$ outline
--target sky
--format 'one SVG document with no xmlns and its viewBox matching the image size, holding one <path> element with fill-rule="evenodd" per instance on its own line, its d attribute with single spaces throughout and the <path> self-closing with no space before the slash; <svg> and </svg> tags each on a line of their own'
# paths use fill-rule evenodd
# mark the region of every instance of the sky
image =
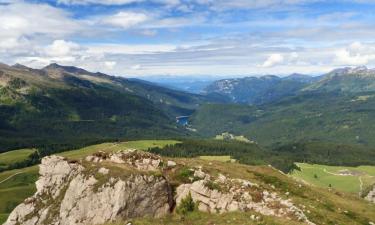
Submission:
<svg viewBox="0 0 375 225">
<path fill-rule="evenodd" d="M 333 0 L 329 1 L 313 0 L 55 0 L 0 0 L 0 62 L 11 64 L 19 63 L 34 68 L 41 68 L 51 63 L 77 66 L 92 71 L 99 71 L 113 75 L 129 77 L 141 77 L 161 75 L 192 76 L 238 76 L 271 74 L 284 75 L 292 73 L 321 74 L 339 67 L 364 65 L 375 68 L 375 0 Z"/>
</svg>

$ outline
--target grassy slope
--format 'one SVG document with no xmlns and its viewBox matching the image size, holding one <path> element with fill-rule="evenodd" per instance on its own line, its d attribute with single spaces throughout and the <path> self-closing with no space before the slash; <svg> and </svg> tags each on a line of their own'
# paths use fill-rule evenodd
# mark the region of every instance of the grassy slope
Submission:
<svg viewBox="0 0 375 225">
<path fill-rule="evenodd" d="M 252 215 L 258 216 L 259 214 L 252 212 L 237 212 L 218 214 L 212 214 L 200 212 L 193 212 L 184 217 L 176 215 L 169 216 L 164 218 L 157 219 L 153 218 L 147 218 L 137 219 L 131 220 L 133 225 L 209 225 L 213 224 L 217 225 L 240 224 L 245 225 L 268 224 L 283 224 L 294 225 L 301 224 L 303 223 L 294 222 L 280 218 L 276 218 L 268 216 L 261 216 L 261 219 L 258 221 L 254 221 L 250 219 Z M 109 223 L 104 225 L 122 225 L 127 223 L 121 222 L 116 223 Z"/>
<path fill-rule="evenodd" d="M 362 179 L 363 185 L 363 189 L 375 183 L 375 167 L 371 166 L 348 167 L 334 166 L 330 166 L 313 164 L 298 163 L 298 165 L 301 169 L 301 171 L 295 171 L 291 174 L 292 176 L 303 180 L 311 184 L 321 187 L 328 188 L 330 183 L 332 187 L 341 191 L 356 193 L 360 193 L 360 178 Z M 339 173 L 339 171 L 346 169 L 352 171 L 357 171 L 361 173 L 356 176 L 350 176 L 334 175 Z M 317 178 L 314 178 L 316 174 Z"/>
<path fill-rule="evenodd" d="M 200 159 L 212 161 L 228 162 L 230 162 L 231 160 L 235 160 L 230 156 L 199 156 Z"/>
<path fill-rule="evenodd" d="M 95 145 L 89 146 L 81 149 L 69 151 L 58 154 L 59 155 L 70 158 L 78 159 L 94 153 L 99 151 L 114 152 L 122 150 L 131 149 L 136 149 L 147 150 L 148 148 L 157 147 L 164 147 L 165 145 L 178 143 L 178 141 L 172 140 L 143 140 L 139 141 L 120 142 L 116 143 L 106 143 Z"/>
<path fill-rule="evenodd" d="M 38 177 L 38 166 L 34 166 L 26 168 L 8 171 L 0 173 L 0 182 L 7 179 L 5 182 L 0 183 L 0 224 L 5 221 L 8 215 L 13 209 L 16 206 L 26 198 L 32 195 L 35 191 L 35 184 L 34 184 Z M 99 151 L 109 151 L 109 152 L 122 150 L 131 148 L 141 149 L 146 150 L 151 147 L 162 147 L 168 144 L 172 144 L 177 143 L 177 141 L 171 140 L 144 140 L 140 141 L 134 141 L 115 143 L 105 143 L 86 147 L 81 149 L 61 153 L 58 155 L 74 159 L 78 159 Z M 20 173 L 8 179 L 6 178 L 18 173 Z"/>
<path fill-rule="evenodd" d="M 292 198 L 297 205 L 303 204 L 309 212 L 308 216 L 313 222 L 329 224 L 368 224 L 369 221 L 375 221 L 375 206 L 358 199 L 357 195 L 346 194 L 339 192 L 330 192 L 326 189 L 301 185 L 294 180 L 269 167 L 263 166 L 248 166 L 235 163 L 227 163 L 214 160 L 201 160 L 196 158 L 190 159 L 182 159 L 174 158 L 173 160 L 181 164 L 191 167 L 203 166 L 204 170 L 214 175 L 221 173 L 231 177 L 246 179 L 255 182 L 272 191 L 272 185 L 279 191 L 284 198 Z M 17 170 L 25 172 L 24 176 L 16 175 L 16 179 L 12 179 L 2 184 L 0 192 L 4 199 L 0 199 L 0 213 L 4 219 L 6 215 L 9 211 L 3 203 L 9 201 L 13 207 L 35 191 L 33 183 L 37 177 L 37 166 L 20 170 Z M 134 220 L 134 224 L 209 224 L 213 223 L 222 225 L 224 220 L 230 224 L 238 220 L 240 224 L 252 224 L 252 221 L 246 221 L 253 212 L 246 213 L 234 213 L 219 215 L 211 215 L 199 213 L 193 214 L 182 220 L 178 216 L 174 216 L 156 220 L 144 218 L 145 219 Z M 85 156 L 99 150 L 114 151 L 130 148 L 140 148 L 145 149 L 152 146 L 170 144 L 175 143 L 175 141 L 151 141 L 143 141 L 123 143 L 116 145 L 109 143 L 92 146 L 79 150 L 62 153 L 62 155 L 77 159 Z M 266 217 L 262 217 L 261 224 L 286 224 L 286 221 Z M 0 174 L 0 180 L 4 179 L 18 171 L 10 171 Z M 371 169 L 366 167 L 367 170 Z"/>
<path fill-rule="evenodd" d="M 38 167 L 36 166 L 27 168 L 14 170 L 0 173 L 0 223 L 4 222 L 11 211 L 20 203 L 25 199 L 33 195 L 36 190 L 35 186 L 35 182 L 38 177 Z M 1 182 L 6 179 L 7 179 L 5 182 Z M 9 179 L 6 178 L 13 176 Z"/>
<path fill-rule="evenodd" d="M 375 220 L 375 205 L 366 202 L 360 199 L 355 195 L 344 193 L 337 191 L 329 191 L 325 189 L 317 187 L 311 187 L 306 185 L 302 185 L 293 179 L 291 179 L 270 167 L 264 166 L 249 166 L 236 163 L 228 163 L 216 161 L 211 161 L 195 159 L 183 159 L 173 158 L 176 162 L 184 164 L 190 167 L 202 166 L 205 171 L 211 174 L 216 175 L 222 173 L 230 177 L 246 179 L 259 184 L 263 187 L 271 191 L 273 190 L 272 185 L 275 186 L 277 191 L 281 191 L 282 198 L 290 198 L 300 207 L 305 206 L 305 212 L 310 220 L 318 224 L 368 224 L 369 221 Z M 250 220 L 250 215 L 255 213 L 251 211 L 247 213 L 232 213 L 220 215 L 212 215 L 201 213 L 195 213 L 183 219 L 175 215 L 169 218 L 157 219 L 144 219 L 134 220 L 134 224 L 231 224 L 299 224 L 283 220 L 263 216 L 261 221 L 254 223 Z M 311 213 L 306 213 L 308 209 Z M 285 194 L 289 191 L 289 195 Z"/>
<path fill-rule="evenodd" d="M 19 149 L 21 150 L 16 150 L 8 152 L 2 153 L 0 153 L 0 168 L 8 166 L 10 164 L 23 161 L 24 160 L 31 154 L 36 151 L 33 149 Z"/>
</svg>

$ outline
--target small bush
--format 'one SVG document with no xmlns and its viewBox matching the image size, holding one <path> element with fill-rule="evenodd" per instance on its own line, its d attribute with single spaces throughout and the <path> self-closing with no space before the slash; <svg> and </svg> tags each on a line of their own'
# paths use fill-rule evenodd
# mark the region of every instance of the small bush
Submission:
<svg viewBox="0 0 375 225">
<path fill-rule="evenodd" d="M 197 204 L 195 203 L 194 202 L 190 192 L 189 193 L 184 199 L 182 199 L 180 203 L 176 209 L 176 212 L 181 215 L 186 215 L 187 213 L 195 211 L 197 207 Z"/>
<path fill-rule="evenodd" d="M 222 191 L 222 189 L 220 185 L 210 180 L 209 179 L 206 183 L 205 181 L 205 185 L 208 189 L 213 190 Z"/>
<path fill-rule="evenodd" d="M 187 167 L 184 167 L 180 169 L 176 174 L 175 179 L 180 182 L 183 183 L 191 183 L 192 179 L 191 181 L 190 178 L 193 178 L 194 173 L 195 172 L 191 170 L 191 169 Z"/>
</svg>

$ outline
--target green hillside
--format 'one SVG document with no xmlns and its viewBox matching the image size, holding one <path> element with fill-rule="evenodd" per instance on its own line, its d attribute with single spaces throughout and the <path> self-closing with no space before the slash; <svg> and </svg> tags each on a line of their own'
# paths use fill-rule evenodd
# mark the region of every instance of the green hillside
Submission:
<svg viewBox="0 0 375 225">
<path fill-rule="evenodd" d="M 356 94 L 340 93 L 324 93 L 308 92 L 294 97 L 286 98 L 275 103 L 257 106 L 233 105 L 208 104 L 201 107 L 196 111 L 192 118 L 192 126 L 199 132 L 208 136 L 214 136 L 221 133 L 228 132 L 237 135 L 242 135 L 265 146 L 281 145 L 296 142 L 318 141 L 348 144 L 359 144 L 369 146 L 375 146 L 374 132 L 375 128 L 375 100 L 373 92 L 360 93 Z"/>
<path fill-rule="evenodd" d="M 251 104 L 257 105 L 276 101 L 288 96 L 292 96 L 296 94 L 316 79 L 309 76 L 297 74 L 294 74 L 283 78 L 276 76 L 270 75 L 258 77 L 249 77 L 219 80 L 214 82 L 205 89 L 206 94 L 218 94 L 229 99 L 234 103 Z"/>
<path fill-rule="evenodd" d="M 313 83 L 305 88 L 304 87 L 304 91 L 334 92 L 358 93 L 375 91 L 375 71 L 364 66 L 353 68 L 349 68 L 351 67 L 337 69 L 330 72 L 324 76 L 318 81 Z"/>
<path fill-rule="evenodd" d="M 81 146 L 110 140 L 155 137 L 167 137 L 184 136 L 189 132 L 176 127 L 174 116 L 179 115 L 189 114 L 203 101 L 208 101 L 207 97 L 185 93 L 122 78 L 114 77 L 99 73 L 93 73 L 74 67 L 66 67 L 55 64 L 51 65 L 41 70 L 32 69 L 18 65 L 13 67 L 2 65 L 0 69 L 0 152 L 16 148 L 45 146 L 51 144 L 65 144 Z"/>
<path fill-rule="evenodd" d="M 3 153 L 0 153 L 0 172 L 1 170 L 1 169 L 6 168 L 10 165 L 14 164 L 15 163 L 21 162 L 28 158 L 31 154 L 35 152 L 35 149 L 22 149 L 18 150 L 15 150 Z"/>
</svg>

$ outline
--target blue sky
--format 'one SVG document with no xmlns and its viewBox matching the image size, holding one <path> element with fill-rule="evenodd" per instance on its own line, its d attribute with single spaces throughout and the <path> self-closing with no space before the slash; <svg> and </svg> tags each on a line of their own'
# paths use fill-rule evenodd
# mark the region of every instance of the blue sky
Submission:
<svg viewBox="0 0 375 225">
<path fill-rule="evenodd" d="M 39 68 L 53 62 L 65 65 L 74 65 L 94 71 L 99 71 L 121 76 L 138 77 L 159 75 L 236 76 L 274 74 L 283 75 L 296 72 L 311 74 L 320 74 L 338 67 L 366 65 L 370 67 L 375 67 L 375 0 L 343 0 L 339 1 L 297 0 L 116 0 L 0 0 L 0 61 L 9 64 L 20 63 L 32 67 Z"/>
</svg>

